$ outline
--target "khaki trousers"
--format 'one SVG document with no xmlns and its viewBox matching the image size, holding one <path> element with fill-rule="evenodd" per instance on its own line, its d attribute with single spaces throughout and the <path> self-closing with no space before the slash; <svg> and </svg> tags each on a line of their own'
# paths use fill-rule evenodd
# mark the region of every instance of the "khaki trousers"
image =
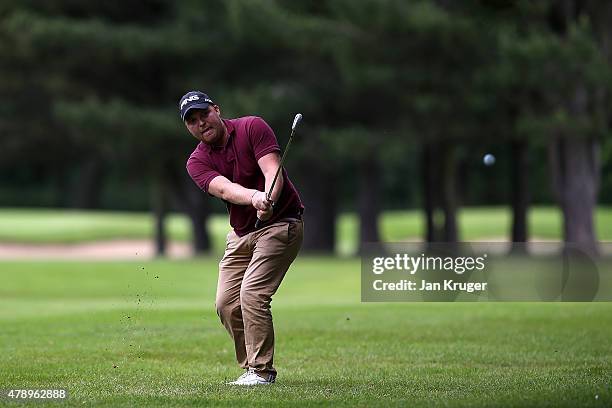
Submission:
<svg viewBox="0 0 612 408">
<path fill-rule="evenodd" d="M 217 313 L 234 342 L 236 357 L 239 364 L 243 369 L 251 368 L 266 378 L 271 374 L 276 375 L 276 371 L 273 366 L 274 346 L 274 331 L 270 308 L 271 298 L 277 290 L 291 264 L 298 254 L 303 238 L 303 224 L 301 220 L 278 221 L 240 238 L 232 230 L 228 235 L 225 253 L 219 264 L 219 277 L 216 298 Z"/>
</svg>

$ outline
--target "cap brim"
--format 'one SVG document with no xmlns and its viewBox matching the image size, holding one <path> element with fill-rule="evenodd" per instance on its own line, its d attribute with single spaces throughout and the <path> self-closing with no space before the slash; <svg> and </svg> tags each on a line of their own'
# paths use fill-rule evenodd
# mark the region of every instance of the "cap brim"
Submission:
<svg viewBox="0 0 612 408">
<path fill-rule="evenodd" d="M 207 102 L 203 103 L 200 103 L 191 105 L 183 112 L 182 116 L 182 120 L 184 121 L 186 116 L 187 116 L 188 112 L 194 109 L 207 109 L 211 104 Z"/>
</svg>

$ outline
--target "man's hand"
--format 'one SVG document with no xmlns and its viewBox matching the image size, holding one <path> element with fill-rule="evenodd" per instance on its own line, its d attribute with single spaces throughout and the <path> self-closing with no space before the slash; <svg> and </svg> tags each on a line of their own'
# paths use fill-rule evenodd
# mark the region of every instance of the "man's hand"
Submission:
<svg viewBox="0 0 612 408">
<path fill-rule="evenodd" d="M 258 210 L 257 213 L 257 218 L 260 220 L 265 222 L 266 221 L 270 219 L 273 214 L 273 209 L 271 206 L 268 210 L 264 211 Z"/>
<path fill-rule="evenodd" d="M 252 195 L 251 199 L 251 203 L 255 209 L 262 212 L 271 211 L 272 206 L 272 202 L 267 200 L 267 197 L 265 192 L 258 191 Z"/>
</svg>

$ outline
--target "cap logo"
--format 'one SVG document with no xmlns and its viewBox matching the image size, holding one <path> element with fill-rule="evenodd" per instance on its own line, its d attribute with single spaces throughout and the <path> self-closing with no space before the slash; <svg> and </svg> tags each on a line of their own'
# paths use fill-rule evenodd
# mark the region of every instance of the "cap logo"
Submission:
<svg viewBox="0 0 612 408">
<path fill-rule="evenodd" d="M 181 103 L 180 108 L 181 109 L 183 108 L 185 104 L 192 101 L 199 100 L 199 96 L 197 95 L 193 95 L 189 97 L 184 99 Z"/>
<path fill-rule="evenodd" d="M 193 95 L 185 99 L 181 102 L 179 110 L 180 109 L 182 110 L 184 106 L 190 102 L 195 101 L 200 99 L 201 98 L 197 95 Z M 213 104 L 213 101 L 210 99 L 205 97 L 204 102 L 211 104 Z"/>
</svg>

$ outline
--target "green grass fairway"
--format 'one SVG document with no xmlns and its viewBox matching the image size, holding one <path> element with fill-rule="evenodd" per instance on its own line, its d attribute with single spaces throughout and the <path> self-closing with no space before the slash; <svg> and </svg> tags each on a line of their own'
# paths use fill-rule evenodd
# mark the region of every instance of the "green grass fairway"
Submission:
<svg viewBox="0 0 612 408">
<path fill-rule="evenodd" d="M 0 262 L 0 388 L 68 388 L 70 399 L 56 406 L 152 407 L 239 406 L 424 406 L 500 406 L 567 407 L 612 405 L 612 304 L 506 303 L 444 303 L 364 304 L 359 302 L 359 260 L 349 259 L 313 258 L 299 257 L 273 302 L 277 339 L 276 365 L 279 372 L 278 382 L 273 386 L 248 389 L 236 388 L 223 384 L 241 374 L 234 361 L 230 339 L 218 321 L 213 307 L 218 260 L 86 263 L 76 262 Z"/>
<path fill-rule="evenodd" d="M 153 233 L 153 220 L 151 214 L 141 213 L 31 209 L 0 209 L 0 242 L 45 243 L 73 243 L 100 240 L 123 239 L 150 239 Z M 460 239 L 464 241 L 494 239 L 509 239 L 509 232 L 511 228 L 511 216 L 509 208 L 503 207 L 462 208 L 459 213 Z M 380 218 L 381 237 L 385 241 L 403 241 L 409 239 L 420 239 L 423 235 L 423 220 L 421 211 L 386 211 Z M 557 208 L 549 207 L 533 207 L 529 214 L 529 225 L 531 236 L 542 239 L 560 239 L 562 224 L 561 215 Z M 337 253 L 343 255 L 353 255 L 357 249 L 358 223 L 356 214 L 342 214 L 337 220 Z M 208 227 L 216 254 L 222 252 L 229 227 L 227 217 L 223 215 L 214 215 L 210 220 Z M 192 239 L 188 220 L 182 215 L 173 213 L 168 219 L 167 228 L 170 239 L 184 241 Z M 599 240 L 612 242 L 612 208 L 600 206 L 595 215 L 596 228 Z M 309 221 L 306 217 L 306 229 Z"/>
</svg>

